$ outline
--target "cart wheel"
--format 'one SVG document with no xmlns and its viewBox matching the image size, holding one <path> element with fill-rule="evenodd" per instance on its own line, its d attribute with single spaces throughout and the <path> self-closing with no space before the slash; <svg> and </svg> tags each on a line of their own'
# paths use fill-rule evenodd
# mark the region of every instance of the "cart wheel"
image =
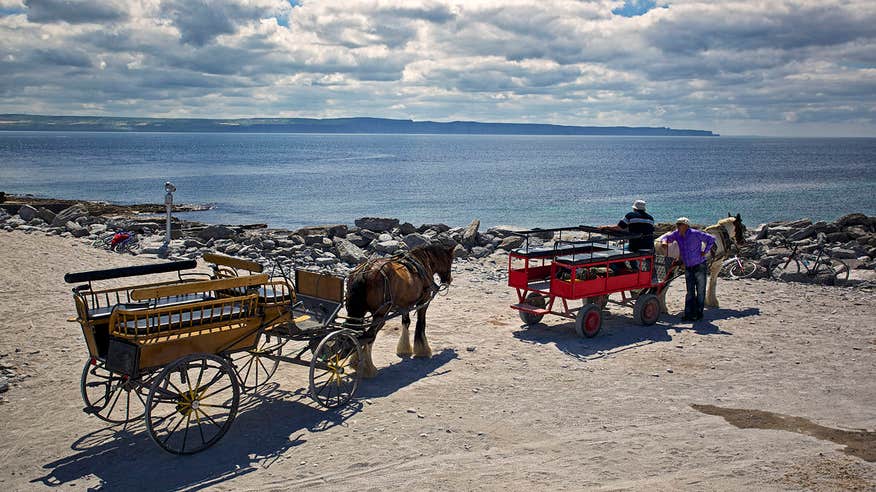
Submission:
<svg viewBox="0 0 876 492">
<path fill-rule="evenodd" d="M 660 305 L 659 300 L 655 294 L 642 294 L 636 301 L 634 308 L 634 318 L 637 323 L 647 326 L 653 325 L 658 320 L 660 313 Z"/>
<path fill-rule="evenodd" d="M 835 279 L 840 282 L 848 280 L 850 272 L 850 268 L 849 264 L 842 260 L 834 258 L 830 258 L 829 260 Z"/>
<path fill-rule="evenodd" d="M 280 338 L 264 335 L 260 340 L 257 347 L 248 351 L 232 354 L 232 360 L 242 391 L 247 392 L 253 390 L 266 383 L 275 373 L 279 365 L 279 359 L 271 359 L 266 355 L 281 356 L 284 344 Z"/>
<path fill-rule="evenodd" d="M 346 330 L 340 330 L 331 333 L 324 337 L 317 347 L 310 365 L 310 396 L 320 405 L 327 408 L 335 408 L 348 402 L 353 396 L 358 386 L 360 378 L 359 372 L 353 365 L 353 361 L 361 361 L 361 349 L 359 341 L 353 332 Z"/>
<path fill-rule="evenodd" d="M 594 304 L 587 304 L 580 309 L 576 317 L 575 328 L 579 336 L 584 337 L 591 338 L 597 335 L 601 328 L 602 318 L 600 307 Z"/>
<path fill-rule="evenodd" d="M 88 358 L 82 371 L 80 388 L 82 398 L 85 404 L 85 412 L 94 415 L 104 421 L 117 424 L 130 422 L 139 418 L 145 413 L 145 400 L 141 392 L 139 381 L 135 381 L 110 371 L 105 368 L 102 362 L 97 361 L 92 365 L 92 360 Z"/>
<path fill-rule="evenodd" d="M 228 430 L 235 418 L 239 404 L 239 385 L 231 367 L 224 359 L 212 354 L 191 354 L 173 362 L 162 370 L 151 387 L 146 402 L 146 425 L 152 439 L 163 449 L 174 454 L 192 454 L 205 449 L 216 443 Z"/>
<path fill-rule="evenodd" d="M 545 308 L 546 304 L 545 296 L 537 292 L 530 292 L 526 297 L 526 303 L 541 309 Z M 520 319 L 527 325 L 531 325 L 539 323 L 543 319 L 544 315 L 542 314 L 535 314 L 522 311 L 518 311 Z"/>
</svg>

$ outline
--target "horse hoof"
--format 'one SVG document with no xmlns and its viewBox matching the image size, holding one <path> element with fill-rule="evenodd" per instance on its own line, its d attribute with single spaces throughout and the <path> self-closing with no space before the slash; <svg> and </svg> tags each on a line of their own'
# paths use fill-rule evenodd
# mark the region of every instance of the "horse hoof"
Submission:
<svg viewBox="0 0 876 492">
<path fill-rule="evenodd" d="M 396 355 L 401 358 L 408 358 L 412 356 L 413 352 L 409 350 L 410 351 L 398 351 L 397 350 Z"/>
<path fill-rule="evenodd" d="M 416 358 L 431 358 L 432 356 L 432 352 L 430 351 L 427 351 L 423 352 L 418 352 L 414 354 L 415 359 Z"/>
</svg>

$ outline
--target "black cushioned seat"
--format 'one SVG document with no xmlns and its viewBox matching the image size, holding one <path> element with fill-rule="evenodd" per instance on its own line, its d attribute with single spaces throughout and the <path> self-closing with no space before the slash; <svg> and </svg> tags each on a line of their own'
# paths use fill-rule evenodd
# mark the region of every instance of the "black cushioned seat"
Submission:
<svg viewBox="0 0 876 492">
<path fill-rule="evenodd" d="M 297 298 L 298 302 L 293 310 L 296 318 L 305 316 L 309 316 L 307 319 L 296 321 L 296 325 L 299 329 L 304 330 L 322 328 L 328 323 L 333 321 L 342 304 L 302 294 L 298 294 Z"/>
<path fill-rule="evenodd" d="M 534 258 L 547 257 L 561 254 L 566 255 L 604 251 L 608 250 L 603 243 L 584 242 L 582 243 L 575 243 L 561 244 L 554 247 L 542 247 L 520 248 L 514 249 L 513 253 L 519 256 L 530 258 Z"/>
<path fill-rule="evenodd" d="M 184 328 L 208 324 L 213 322 L 226 321 L 243 318 L 245 314 L 239 302 L 214 308 L 197 309 L 192 311 L 184 311 L 165 314 L 160 316 L 156 315 L 125 323 L 125 330 L 127 335 L 142 335 L 151 334 L 171 329 Z"/>
<path fill-rule="evenodd" d="M 150 305 L 147 303 L 137 303 L 136 307 L 161 307 L 200 301 L 209 300 L 211 297 L 203 293 L 190 294 L 166 297 L 158 299 L 156 303 Z M 90 319 L 95 319 L 108 318 L 117 305 L 96 308 L 88 310 L 88 315 Z M 123 304 L 121 305 L 132 309 L 135 305 L 133 304 Z"/>
<path fill-rule="evenodd" d="M 611 250 L 609 251 L 603 251 L 573 255 L 558 257 L 557 262 L 573 265 L 582 265 L 590 263 L 595 263 L 615 260 L 628 259 L 635 259 L 644 256 L 640 253 L 623 252 L 618 250 Z"/>
</svg>

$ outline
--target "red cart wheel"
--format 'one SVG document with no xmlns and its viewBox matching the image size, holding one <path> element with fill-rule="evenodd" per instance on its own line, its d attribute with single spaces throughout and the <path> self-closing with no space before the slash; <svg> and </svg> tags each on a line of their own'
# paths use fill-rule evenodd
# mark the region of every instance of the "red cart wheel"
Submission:
<svg viewBox="0 0 876 492">
<path fill-rule="evenodd" d="M 530 292 L 526 298 L 526 303 L 541 309 L 545 308 L 546 304 L 545 296 L 537 292 Z M 544 315 L 542 314 L 536 314 L 522 311 L 518 311 L 520 318 L 526 325 L 531 325 L 539 323 L 543 319 Z"/>
<path fill-rule="evenodd" d="M 584 337 L 591 338 L 597 335 L 601 328 L 602 318 L 600 307 L 594 304 L 587 304 L 580 309 L 576 318 L 575 329 L 579 336 Z"/>
<path fill-rule="evenodd" d="M 660 313 L 660 305 L 659 300 L 655 294 L 642 294 L 636 301 L 634 308 L 634 318 L 637 323 L 647 326 L 652 325 L 658 320 Z"/>
</svg>

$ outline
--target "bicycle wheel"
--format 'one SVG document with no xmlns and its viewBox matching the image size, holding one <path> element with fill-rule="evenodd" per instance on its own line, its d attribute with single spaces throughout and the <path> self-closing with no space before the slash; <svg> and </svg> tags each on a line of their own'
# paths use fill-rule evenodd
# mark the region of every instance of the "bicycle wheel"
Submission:
<svg viewBox="0 0 876 492">
<path fill-rule="evenodd" d="M 750 260 L 744 260 L 740 259 L 730 264 L 728 271 L 731 278 L 746 278 L 751 276 L 757 271 L 758 265 L 754 262 Z"/>
<path fill-rule="evenodd" d="M 843 281 L 848 280 L 850 272 L 850 268 L 849 264 L 842 260 L 834 258 L 829 258 L 830 265 L 833 271 L 834 278 L 838 281 Z"/>
<path fill-rule="evenodd" d="M 771 277 L 776 280 L 781 280 L 788 275 L 800 274 L 800 262 L 795 258 L 782 258 L 770 264 L 769 271 Z"/>
</svg>

